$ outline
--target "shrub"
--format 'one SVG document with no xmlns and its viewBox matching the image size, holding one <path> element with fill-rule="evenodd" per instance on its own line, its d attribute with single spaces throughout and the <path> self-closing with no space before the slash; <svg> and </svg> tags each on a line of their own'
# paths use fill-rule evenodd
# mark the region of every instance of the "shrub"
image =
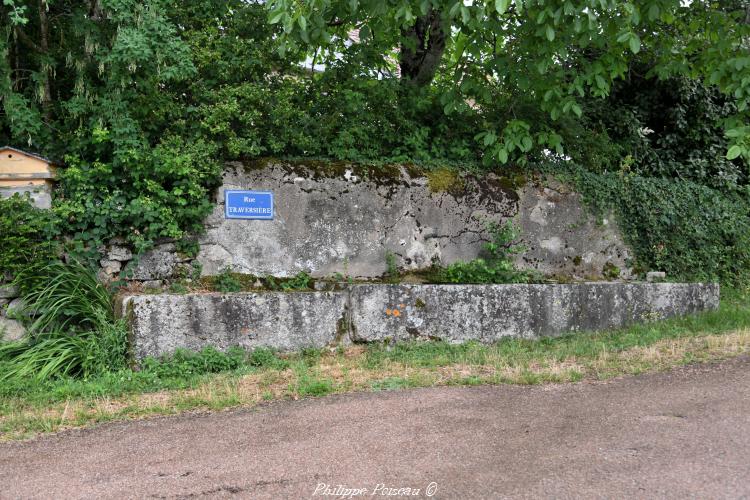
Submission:
<svg viewBox="0 0 750 500">
<path fill-rule="evenodd" d="M 467 262 L 456 262 L 444 268 L 438 268 L 434 274 L 432 280 L 441 283 L 472 283 L 481 284 L 522 283 L 529 282 L 535 279 L 535 274 L 529 271 L 516 269 L 512 256 L 523 249 L 515 243 L 519 235 L 511 222 L 502 225 L 490 224 L 488 228 L 493 236 L 492 240 L 483 246 L 488 258 L 480 258 Z"/>
<path fill-rule="evenodd" d="M 12 197 L 5 199 L 0 199 L 0 236 L 2 240 L 0 247 L 0 280 L 3 272 L 13 275 L 26 267 L 45 264 L 56 257 L 59 247 L 55 239 L 58 234 L 58 224 L 54 214 L 48 210 L 44 210 L 34 207 L 28 195 L 22 196 L 16 193 Z"/>
</svg>

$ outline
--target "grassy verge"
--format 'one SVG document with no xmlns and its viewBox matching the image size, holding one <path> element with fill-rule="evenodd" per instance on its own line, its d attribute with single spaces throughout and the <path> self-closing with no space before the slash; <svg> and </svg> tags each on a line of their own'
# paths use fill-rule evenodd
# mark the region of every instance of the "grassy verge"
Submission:
<svg viewBox="0 0 750 500">
<path fill-rule="evenodd" d="M 126 370 L 83 380 L 68 378 L 39 382 L 33 380 L 5 382 L 0 386 L 0 441 L 27 438 L 39 434 L 115 420 L 253 405 L 263 401 L 318 396 L 334 393 L 442 385 L 531 384 L 600 380 L 623 375 L 663 370 L 687 363 L 713 361 L 750 352 L 750 297 L 734 295 L 724 298 L 719 310 L 701 315 L 642 325 L 601 333 L 584 333 L 534 341 L 511 339 L 491 345 L 472 343 L 453 345 L 439 342 L 403 343 L 390 347 L 381 345 L 355 346 L 328 351 L 313 350 L 283 357 L 261 349 L 249 355 L 239 350 L 224 354 L 209 350 L 199 354 L 182 353 L 164 362 L 150 361 L 139 373 Z"/>
</svg>

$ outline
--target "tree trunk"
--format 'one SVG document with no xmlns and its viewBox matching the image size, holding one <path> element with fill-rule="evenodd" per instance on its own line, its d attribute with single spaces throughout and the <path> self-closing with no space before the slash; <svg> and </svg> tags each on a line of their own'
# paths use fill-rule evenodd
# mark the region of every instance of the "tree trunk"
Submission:
<svg viewBox="0 0 750 500">
<path fill-rule="evenodd" d="M 429 84 L 434 77 L 445 49 L 446 41 L 446 35 L 440 12 L 435 10 L 430 10 L 427 15 L 418 18 L 413 26 L 402 29 L 402 35 L 405 41 L 400 46 L 400 63 L 401 79 L 421 87 Z"/>
</svg>

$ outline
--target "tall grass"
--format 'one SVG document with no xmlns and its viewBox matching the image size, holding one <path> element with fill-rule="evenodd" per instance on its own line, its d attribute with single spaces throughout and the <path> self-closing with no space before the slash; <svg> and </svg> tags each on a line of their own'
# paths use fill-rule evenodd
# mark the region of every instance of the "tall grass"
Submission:
<svg viewBox="0 0 750 500">
<path fill-rule="evenodd" d="M 87 377 L 126 367 L 126 326 L 123 321 L 115 321 L 113 313 L 113 296 L 98 280 L 93 270 L 79 263 L 67 264 L 57 262 L 27 269 L 17 275 L 16 282 L 22 291 L 24 305 L 18 315 L 27 325 L 29 335 L 22 340 L 0 344 L 0 381 L 18 378 L 31 378 L 42 380 L 64 376 L 78 376 Z"/>
</svg>

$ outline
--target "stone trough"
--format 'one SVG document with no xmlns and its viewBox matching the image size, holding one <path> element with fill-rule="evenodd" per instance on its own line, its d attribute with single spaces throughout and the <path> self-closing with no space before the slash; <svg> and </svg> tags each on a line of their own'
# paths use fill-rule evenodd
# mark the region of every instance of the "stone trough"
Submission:
<svg viewBox="0 0 750 500">
<path fill-rule="evenodd" d="M 133 360 L 169 354 L 180 348 L 197 350 L 211 345 L 221 350 L 237 345 L 249 349 L 260 347 L 289 351 L 354 343 L 422 339 L 443 340 L 454 343 L 474 340 L 487 343 L 506 338 L 534 338 L 559 335 L 568 332 L 601 330 L 715 309 L 719 303 L 719 285 L 691 283 L 582 283 L 574 284 L 443 285 L 419 285 L 355 284 L 340 291 L 320 292 L 277 292 L 135 295 L 123 297 L 120 309 L 129 322 Z"/>
</svg>

